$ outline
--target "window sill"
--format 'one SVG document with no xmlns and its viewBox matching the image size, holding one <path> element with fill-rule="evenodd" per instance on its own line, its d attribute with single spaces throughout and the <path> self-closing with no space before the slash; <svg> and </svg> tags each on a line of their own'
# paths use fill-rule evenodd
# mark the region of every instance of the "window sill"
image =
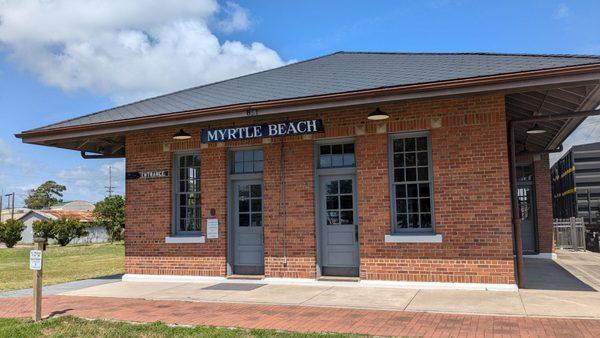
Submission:
<svg viewBox="0 0 600 338">
<path fill-rule="evenodd" d="M 442 234 L 385 234 L 385 243 L 442 243 Z"/>
<path fill-rule="evenodd" d="M 165 243 L 168 244 L 188 244 L 201 243 L 205 243 L 205 236 L 168 236 L 170 237 L 165 237 Z"/>
</svg>

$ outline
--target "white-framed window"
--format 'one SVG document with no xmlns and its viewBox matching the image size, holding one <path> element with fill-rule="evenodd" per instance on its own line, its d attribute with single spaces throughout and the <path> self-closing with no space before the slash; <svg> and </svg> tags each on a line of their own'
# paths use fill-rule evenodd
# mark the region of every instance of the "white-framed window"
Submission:
<svg viewBox="0 0 600 338">
<path fill-rule="evenodd" d="M 201 165 L 199 153 L 179 153 L 174 155 L 173 182 L 174 199 L 173 214 L 174 223 L 173 230 L 173 235 L 191 235 L 200 233 L 201 215 L 201 199 L 200 176 L 200 167 Z"/>
<path fill-rule="evenodd" d="M 350 141 L 350 142 L 341 143 L 321 144 L 318 148 L 319 150 L 318 165 L 320 169 L 333 168 L 356 167 L 355 148 L 354 142 Z"/>
<path fill-rule="evenodd" d="M 389 142 L 389 164 L 390 184 L 393 233 L 428 232 L 434 232 L 435 221 L 433 203 L 433 188 L 431 147 L 430 134 L 426 132 L 417 132 L 415 133 L 403 133 L 390 135 Z"/>
<path fill-rule="evenodd" d="M 263 173 L 263 149 L 247 149 L 245 150 L 234 150 L 231 159 L 231 173 L 236 174 Z"/>
</svg>

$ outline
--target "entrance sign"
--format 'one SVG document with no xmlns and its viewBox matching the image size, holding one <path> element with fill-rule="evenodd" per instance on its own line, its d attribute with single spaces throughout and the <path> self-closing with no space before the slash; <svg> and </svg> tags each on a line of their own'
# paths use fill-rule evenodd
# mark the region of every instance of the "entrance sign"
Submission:
<svg viewBox="0 0 600 338">
<path fill-rule="evenodd" d="M 42 266 L 42 250 L 31 250 L 30 253 L 30 259 L 29 263 L 31 271 L 32 270 L 41 270 Z"/>
<path fill-rule="evenodd" d="M 274 137 L 324 132 L 324 126 L 321 119 L 315 119 L 311 120 L 290 121 L 277 123 L 272 123 L 239 127 L 222 128 L 214 129 L 202 130 L 201 139 L 201 143 L 220 142 L 235 140 L 241 140 L 266 137 Z"/>
<path fill-rule="evenodd" d="M 218 219 L 207 219 L 207 228 L 206 237 L 209 239 L 213 239 L 218 238 Z"/>
<path fill-rule="evenodd" d="M 170 176 L 168 170 L 161 170 L 159 171 L 135 172 L 126 172 L 125 176 L 126 180 L 136 180 L 141 178 L 146 179 L 162 178 L 166 178 Z"/>
<path fill-rule="evenodd" d="M 156 178 L 164 178 L 168 177 L 168 172 L 167 170 L 164 170 L 160 171 L 155 171 L 141 172 L 141 178 L 147 179 Z"/>
</svg>

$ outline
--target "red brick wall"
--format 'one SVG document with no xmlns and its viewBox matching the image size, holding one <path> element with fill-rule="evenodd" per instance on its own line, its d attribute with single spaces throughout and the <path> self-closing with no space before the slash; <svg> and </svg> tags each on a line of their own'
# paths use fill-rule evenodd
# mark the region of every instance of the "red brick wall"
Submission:
<svg viewBox="0 0 600 338">
<path fill-rule="evenodd" d="M 535 192 L 537 216 L 536 220 L 538 239 L 538 251 L 541 253 L 550 253 L 554 252 L 553 230 L 552 225 L 553 217 L 552 202 L 551 179 L 549 160 L 549 154 L 542 154 L 540 160 L 533 162 L 534 170 Z"/>
<path fill-rule="evenodd" d="M 264 236 L 265 244 L 265 275 L 269 277 L 302 278 L 316 278 L 316 260 L 313 183 L 314 179 L 313 152 L 313 140 L 304 140 L 300 137 L 288 137 L 283 141 L 284 169 L 284 177 L 281 176 L 281 164 L 282 146 L 281 139 L 272 139 L 273 143 L 264 145 L 264 151 L 265 165 L 263 178 L 265 194 L 264 208 L 265 220 Z M 285 182 L 285 196 L 281 195 L 282 178 Z M 284 253 L 287 253 L 287 263 L 284 258 Z"/>
<path fill-rule="evenodd" d="M 390 233 L 391 225 L 390 220 L 387 163 L 387 134 L 362 136 L 357 139 L 359 211 L 361 228 L 361 278 L 368 279 L 452 282 L 514 283 L 512 252 L 509 175 L 504 102 L 502 97 L 483 96 L 474 98 L 447 100 L 439 102 L 426 101 L 412 104 L 403 113 L 387 108 L 392 117 L 387 131 L 420 130 L 429 129 L 431 117 L 438 116 L 442 117 L 442 127 L 431 131 L 434 183 L 434 199 L 436 233 L 443 235 L 443 243 L 409 244 L 383 243 L 384 235 Z"/>
<path fill-rule="evenodd" d="M 327 133 L 315 137 L 355 136 L 356 140 L 360 233 L 361 277 L 367 279 L 507 283 L 514 283 L 512 255 L 507 145 L 503 95 L 486 95 L 470 97 L 408 102 L 380 106 L 392 116 L 386 123 L 387 132 L 411 131 L 431 129 L 431 118 L 441 118 L 442 128 L 432 129 L 432 144 L 437 232 L 443 235 L 443 244 L 386 244 L 383 237 L 391 231 L 387 160 L 387 133 L 376 134 L 377 122 L 367 122 L 366 117 L 373 107 L 323 111 L 316 113 L 294 114 L 293 118 L 323 118 Z M 171 219 L 171 179 L 137 180 L 127 182 L 126 268 L 128 273 L 207 275 L 225 275 L 227 243 L 226 186 L 227 148 L 261 143 L 261 139 L 214 145 L 201 149 L 203 232 L 211 208 L 215 208 L 220 222 L 220 239 L 207 239 L 205 244 L 164 244 L 164 237 L 169 235 Z M 313 154 L 314 140 L 288 136 L 284 142 L 286 207 L 281 206 L 281 139 L 272 139 L 264 145 L 264 208 L 265 274 L 272 277 L 291 277 L 314 278 L 316 265 Z M 191 125 L 184 128 L 194 136 L 190 141 L 172 141 L 171 136 L 178 128 L 131 133 L 127 135 L 127 171 L 171 169 L 172 151 L 199 148 L 199 132 L 203 125 Z M 210 127 L 281 121 L 285 116 L 211 123 Z M 284 261 L 284 218 L 287 235 L 287 265 Z M 365 135 L 356 135 L 357 126 L 365 126 Z"/>
</svg>

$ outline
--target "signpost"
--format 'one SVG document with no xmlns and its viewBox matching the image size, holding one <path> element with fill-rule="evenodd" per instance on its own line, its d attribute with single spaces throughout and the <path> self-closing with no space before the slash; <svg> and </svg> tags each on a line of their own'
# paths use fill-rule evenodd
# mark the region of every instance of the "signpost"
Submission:
<svg viewBox="0 0 600 338">
<path fill-rule="evenodd" d="M 43 252 L 45 240 L 44 238 L 37 238 L 37 236 L 34 240 L 35 244 L 35 249 L 30 251 L 30 268 L 33 272 L 33 286 L 34 308 L 32 318 L 35 322 L 41 320 L 41 315 L 42 311 L 41 307 L 42 297 L 42 279 L 43 257 Z"/>
</svg>

